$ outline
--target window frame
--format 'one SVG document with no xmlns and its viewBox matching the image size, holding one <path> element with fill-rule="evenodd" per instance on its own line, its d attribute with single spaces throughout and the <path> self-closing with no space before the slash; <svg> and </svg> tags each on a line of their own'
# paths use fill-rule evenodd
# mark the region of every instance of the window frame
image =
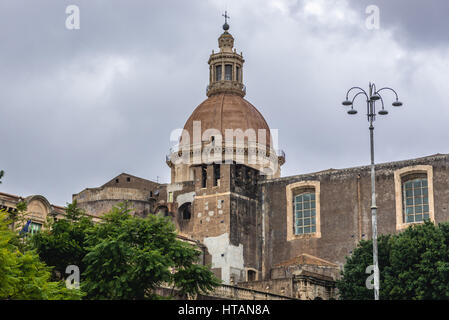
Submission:
<svg viewBox="0 0 449 320">
<path fill-rule="evenodd" d="M 215 81 L 217 82 L 222 80 L 223 78 L 223 72 L 222 68 L 223 69 L 221 64 L 217 64 L 219 65 L 215 65 Z"/>
<path fill-rule="evenodd" d="M 312 234 L 316 232 L 316 196 L 315 189 L 309 188 L 311 189 L 304 189 L 300 192 L 293 195 L 293 206 L 292 210 L 294 215 L 293 217 L 294 225 L 294 234 L 299 235 Z M 298 233 L 298 229 L 303 229 L 302 233 Z M 305 230 L 307 227 L 309 230 L 307 233 Z M 298 198 L 302 198 L 299 203 Z M 308 219 L 309 223 L 306 223 Z M 308 214 L 308 216 L 305 215 Z"/>
<path fill-rule="evenodd" d="M 287 241 L 308 238 L 321 238 L 320 204 L 320 181 L 299 181 L 286 186 L 287 211 Z M 295 214 L 296 214 L 294 209 L 296 196 L 306 193 L 308 193 L 312 190 L 314 190 L 315 198 L 315 232 L 311 233 L 296 234 L 295 231 Z"/>
<path fill-rule="evenodd" d="M 434 203 L 433 180 L 433 167 L 430 165 L 417 165 L 402 168 L 397 170 L 394 172 L 395 190 L 396 218 L 396 230 L 402 230 L 412 225 L 424 223 L 424 219 L 421 221 L 406 222 L 405 219 L 406 215 L 404 210 L 405 204 L 403 185 L 407 182 L 416 180 L 419 174 L 422 178 L 424 175 L 427 179 L 427 191 L 429 211 L 428 210 L 429 220 L 435 223 L 434 212 Z"/>
<path fill-rule="evenodd" d="M 233 79 L 233 65 L 231 64 L 225 64 L 224 67 L 224 80 L 228 81 L 232 81 Z"/>
<path fill-rule="evenodd" d="M 29 227 L 29 231 L 30 235 L 33 235 L 41 231 L 43 227 L 43 224 L 40 222 L 36 222 L 38 221 L 31 220 Z"/>
<path fill-rule="evenodd" d="M 422 222 L 429 219 L 429 212 L 428 189 L 428 182 L 427 175 L 423 174 L 425 176 L 419 176 L 407 175 L 402 179 L 401 184 L 402 190 L 403 220 L 407 223 Z M 408 220 L 413 217 L 413 222 Z M 420 220 L 416 219 L 420 216 Z"/>
</svg>

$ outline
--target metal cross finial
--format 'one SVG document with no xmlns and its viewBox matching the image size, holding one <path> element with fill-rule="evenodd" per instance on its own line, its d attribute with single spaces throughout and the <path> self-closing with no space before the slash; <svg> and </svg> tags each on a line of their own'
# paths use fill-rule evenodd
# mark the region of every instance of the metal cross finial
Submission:
<svg viewBox="0 0 449 320">
<path fill-rule="evenodd" d="M 225 23 L 227 23 L 227 19 L 231 17 L 227 15 L 227 11 L 226 10 L 224 14 L 221 15 L 224 17 L 225 17 Z"/>
</svg>

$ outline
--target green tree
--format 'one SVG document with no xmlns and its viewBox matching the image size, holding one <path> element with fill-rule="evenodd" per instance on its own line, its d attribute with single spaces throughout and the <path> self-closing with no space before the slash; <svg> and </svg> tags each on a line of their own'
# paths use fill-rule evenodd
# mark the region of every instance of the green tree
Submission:
<svg viewBox="0 0 449 320">
<path fill-rule="evenodd" d="M 11 220 L 12 224 L 11 225 L 12 229 L 15 230 L 18 228 L 23 228 L 29 218 L 29 214 L 27 212 L 27 203 L 24 201 L 20 201 L 16 204 L 16 208 L 15 210 L 10 212 L 9 216 Z M 22 240 L 19 245 L 23 246 L 24 242 Z"/>
<path fill-rule="evenodd" d="M 347 299 L 358 300 L 372 300 L 374 297 L 374 291 L 366 288 L 366 281 L 369 275 L 365 272 L 367 267 L 373 264 L 372 245 L 373 247 L 372 240 L 361 240 L 351 256 L 347 257 L 342 274 L 342 278 L 337 283 L 337 287 L 340 295 L 340 299 L 347 300 Z M 389 265 L 390 243 L 391 235 L 382 235 L 378 237 L 378 254 L 379 270 L 384 271 Z M 384 284 L 384 278 L 381 277 L 380 287 L 383 288 Z M 385 292 L 382 289 L 382 294 Z"/>
<path fill-rule="evenodd" d="M 407 299 L 411 300 L 426 299 L 449 299 L 449 224 L 445 223 L 437 226 L 428 221 L 423 224 L 411 226 L 404 231 L 396 235 L 384 236 L 379 237 L 380 299 Z M 337 284 L 341 299 L 373 299 L 373 291 L 366 288 L 365 282 L 368 276 L 365 272 L 366 267 L 372 264 L 372 241 L 361 241 L 350 258 L 348 257 L 342 273 L 342 278 Z"/>
<path fill-rule="evenodd" d="M 49 265 L 54 267 L 53 272 L 53 279 L 61 279 L 65 274 L 66 267 L 70 265 L 75 265 L 79 267 L 81 274 L 85 269 L 83 259 L 87 253 L 86 238 L 93 225 L 91 218 L 86 215 L 84 211 L 77 206 L 77 202 L 75 201 L 71 204 L 67 204 L 65 218 L 55 221 L 49 221 L 45 229 L 34 235 L 30 240 L 33 248 L 35 248 L 41 259 Z"/>
<path fill-rule="evenodd" d="M 51 275 L 50 268 L 44 263 L 40 261 L 38 255 L 33 251 L 29 250 L 22 252 L 16 244 L 17 242 L 18 234 L 10 229 L 11 221 L 4 210 L 0 210 L 0 299 L 37 299 L 41 300 L 66 299 L 80 299 L 83 293 L 79 290 L 66 288 L 64 282 L 50 282 Z"/>
<path fill-rule="evenodd" d="M 177 239 L 174 226 L 166 217 L 151 215 L 146 218 L 133 217 L 125 204 L 120 204 L 104 217 L 104 222 L 95 225 L 92 232 L 87 236 L 88 253 L 83 260 L 86 266 L 86 270 L 83 275 L 84 279 L 81 283 L 82 288 L 90 299 L 140 299 L 157 298 L 153 290 L 162 285 L 169 285 L 177 288 L 180 294 L 193 295 L 207 292 L 217 286 L 219 282 L 208 267 L 197 264 L 201 252 L 189 244 Z"/>
</svg>

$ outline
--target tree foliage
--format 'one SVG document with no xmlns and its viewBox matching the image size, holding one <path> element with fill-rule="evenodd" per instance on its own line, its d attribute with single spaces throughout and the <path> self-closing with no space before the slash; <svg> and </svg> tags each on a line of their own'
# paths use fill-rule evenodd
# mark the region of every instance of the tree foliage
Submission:
<svg viewBox="0 0 449 320">
<path fill-rule="evenodd" d="M 38 299 L 42 300 L 53 299 L 79 299 L 82 295 L 79 290 L 71 290 L 66 288 L 64 282 L 54 282 L 50 281 L 51 272 L 49 267 L 44 263 L 40 261 L 38 255 L 32 250 L 21 251 L 17 244 L 20 240 L 18 234 L 9 228 L 12 221 L 8 219 L 8 215 L 4 210 L 0 210 L 0 299 Z"/>
<path fill-rule="evenodd" d="M 53 273 L 53 279 L 61 279 L 65 274 L 66 267 L 70 265 L 77 265 L 82 273 L 86 269 L 82 259 L 87 253 L 86 238 L 93 226 L 91 218 L 86 215 L 85 212 L 78 207 L 75 200 L 72 204 L 68 204 L 66 208 L 66 218 L 55 221 L 51 221 L 47 224 L 46 228 L 32 237 L 31 242 L 33 246 L 37 251 L 41 259 L 49 265 L 54 266 Z"/>
<path fill-rule="evenodd" d="M 143 299 L 156 297 L 153 290 L 162 285 L 172 285 L 179 289 L 181 294 L 196 294 L 209 291 L 219 284 L 218 281 L 207 267 L 197 264 L 201 252 L 189 244 L 177 239 L 174 226 L 166 217 L 151 215 L 146 218 L 131 217 L 126 205 L 122 204 L 117 207 L 113 208 L 110 213 L 104 216 L 105 222 L 95 225 L 93 232 L 87 237 L 88 251 L 84 261 L 87 267 L 85 272 L 82 287 L 88 294 L 88 298 L 99 299 Z"/>
<path fill-rule="evenodd" d="M 178 239 L 174 225 L 166 217 L 150 215 L 146 218 L 133 217 L 125 204 L 119 205 L 103 216 L 103 221 L 94 225 L 74 203 L 67 206 L 67 219 L 52 223 L 48 231 L 44 231 L 33 237 L 32 241 L 42 259 L 62 274 L 67 265 L 73 264 L 79 266 L 81 271 L 81 288 L 87 295 L 87 299 L 138 299 L 159 298 L 153 290 L 162 285 L 176 287 L 176 291 L 184 295 L 194 295 L 212 290 L 219 282 L 208 267 L 197 264 L 201 252 L 189 244 Z"/>
<path fill-rule="evenodd" d="M 433 300 L 442 299 L 449 299 L 449 224 L 445 223 L 437 226 L 428 221 L 423 224 L 411 226 L 404 231 L 396 235 L 381 236 L 378 240 L 380 280 L 380 299 L 405 299 L 414 300 L 429 299 Z M 366 288 L 365 281 L 369 275 L 365 273 L 366 267 L 372 264 L 372 241 L 361 241 L 350 258 L 348 257 L 342 273 L 342 278 L 337 284 L 341 299 L 373 299 L 373 291 Z"/>
</svg>

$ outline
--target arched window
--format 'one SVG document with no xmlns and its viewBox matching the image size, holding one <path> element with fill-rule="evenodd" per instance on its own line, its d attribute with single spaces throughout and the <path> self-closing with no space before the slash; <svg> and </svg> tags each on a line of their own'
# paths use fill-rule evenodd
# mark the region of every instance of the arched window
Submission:
<svg viewBox="0 0 449 320">
<path fill-rule="evenodd" d="M 320 193 L 321 195 L 320 181 L 316 180 L 308 180 L 306 181 L 300 181 L 292 183 L 286 186 L 286 196 L 287 204 L 286 211 L 287 229 L 286 231 L 287 241 L 293 241 L 298 239 L 311 238 L 321 238 L 320 211 Z"/>
<path fill-rule="evenodd" d="M 156 208 L 155 213 L 156 215 L 160 215 L 166 217 L 170 215 L 167 207 L 165 206 L 160 206 Z"/>
<path fill-rule="evenodd" d="M 247 272 L 247 281 L 256 281 L 257 277 L 257 272 L 256 270 L 248 269 Z"/>
<path fill-rule="evenodd" d="M 403 210 L 403 218 L 405 223 L 421 222 L 429 219 L 429 207 L 428 184 L 427 178 L 425 174 L 419 174 L 421 175 L 410 177 L 402 182 L 402 188 Z"/>
<path fill-rule="evenodd" d="M 222 67 L 221 65 L 217 65 L 215 68 L 215 81 L 220 81 L 222 78 Z"/>
<path fill-rule="evenodd" d="M 316 233 L 316 214 L 315 191 L 308 191 L 303 193 L 299 194 L 294 197 L 294 209 L 295 233 L 296 235 L 305 234 Z"/>
<path fill-rule="evenodd" d="M 415 223 L 421 223 L 426 220 L 435 221 L 434 206 L 433 179 L 433 169 L 431 165 L 416 165 L 401 168 L 394 171 L 396 210 L 396 230 L 402 230 Z"/>
<path fill-rule="evenodd" d="M 232 65 L 228 64 L 226 65 L 225 66 L 225 80 L 232 80 Z"/>
<path fill-rule="evenodd" d="M 188 202 L 180 206 L 180 207 L 178 210 L 179 214 L 183 220 L 190 220 L 191 218 L 191 204 L 192 203 Z"/>
<path fill-rule="evenodd" d="M 236 81 L 240 81 L 240 67 L 238 66 L 236 66 Z"/>
</svg>

